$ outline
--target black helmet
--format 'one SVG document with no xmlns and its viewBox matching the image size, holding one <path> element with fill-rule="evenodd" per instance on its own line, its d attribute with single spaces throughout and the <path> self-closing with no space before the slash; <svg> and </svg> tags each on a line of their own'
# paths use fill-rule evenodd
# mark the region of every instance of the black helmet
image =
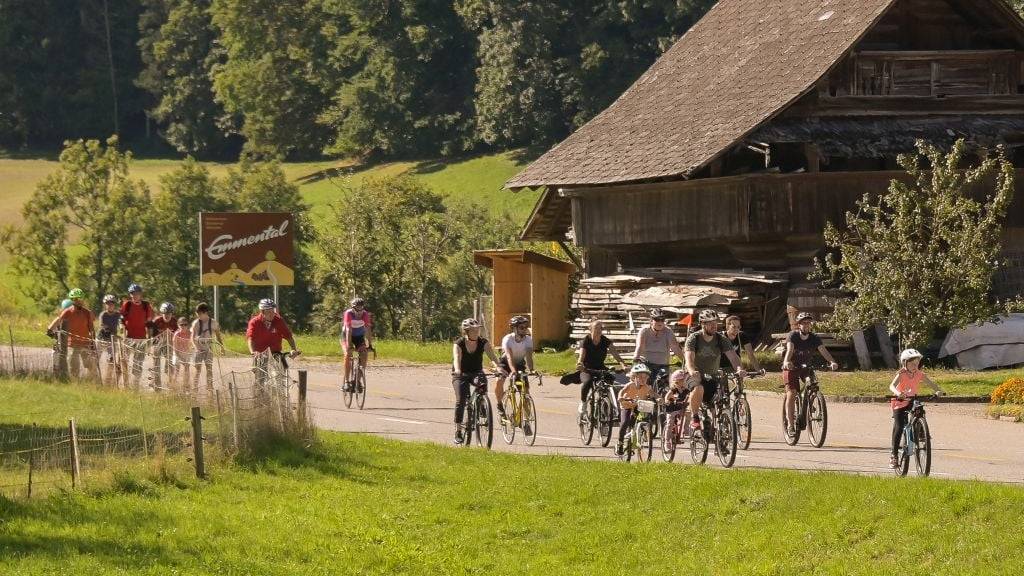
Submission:
<svg viewBox="0 0 1024 576">
<path fill-rule="evenodd" d="M 650 318 L 653 320 L 665 320 L 666 316 L 663 310 L 659 308 L 655 308 L 650 311 Z"/>
<path fill-rule="evenodd" d="M 808 320 L 813 321 L 814 319 L 813 315 L 808 312 L 803 312 L 798 314 L 796 318 L 796 322 L 799 323 Z"/>
</svg>

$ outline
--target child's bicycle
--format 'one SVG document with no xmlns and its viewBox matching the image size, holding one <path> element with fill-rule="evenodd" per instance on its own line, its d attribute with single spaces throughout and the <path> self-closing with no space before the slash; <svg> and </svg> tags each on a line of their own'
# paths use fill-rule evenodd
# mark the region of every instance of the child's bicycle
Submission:
<svg viewBox="0 0 1024 576">
<path fill-rule="evenodd" d="M 919 476 L 926 476 L 930 475 L 931 457 L 931 439 L 929 427 L 926 419 L 924 404 L 921 399 L 914 397 L 908 399 L 911 403 L 906 424 L 901 435 L 897 453 L 897 460 L 894 472 L 899 476 L 904 477 L 908 474 L 910 460 L 913 459 Z M 900 399 L 891 395 L 888 399 Z"/>
<path fill-rule="evenodd" d="M 529 392 L 528 372 L 518 370 L 512 377 L 511 381 L 502 398 L 502 406 L 505 414 L 500 418 L 503 437 L 508 445 L 513 443 L 517 428 L 522 429 L 526 444 L 531 446 L 535 443 L 537 431 L 537 420 L 535 404 Z M 538 385 L 543 386 L 541 374 L 533 373 L 538 378 Z"/>
<path fill-rule="evenodd" d="M 653 451 L 654 424 L 657 406 L 657 402 L 649 400 L 637 400 L 635 423 L 627 433 L 627 441 L 624 445 L 622 451 L 619 455 L 620 460 L 631 461 L 634 454 L 639 462 L 650 462 Z"/>
</svg>

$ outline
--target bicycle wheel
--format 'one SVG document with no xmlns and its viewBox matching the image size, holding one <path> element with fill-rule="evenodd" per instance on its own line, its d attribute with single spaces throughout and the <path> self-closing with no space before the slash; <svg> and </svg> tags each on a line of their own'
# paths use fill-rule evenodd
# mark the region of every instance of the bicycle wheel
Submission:
<svg viewBox="0 0 1024 576">
<path fill-rule="evenodd" d="M 516 412 L 516 400 L 514 390 L 510 389 L 504 393 L 502 400 L 502 406 L 506 415 L 500 418 L 503 437 L 507 444 L 511 444 L 514 440 L 516 432 L 516 424 L 515 420 Z"/>
<path fill-rule="evenodd" d="M 728 410 L 724 410 L 719 413 L 716 424 L 715 436 L 715 441 L 716 453 L 723 467 L 727 468 L 731 467 L 735 463 L 738 440 L 737 429 L 732 415 Z"/>
<path fill-rule="evenodd" d="M 814 392 L 809 399 L 807 410 L 807 424 L 809 436 L 809 440 L 812 446 L 819 448 L 824 445 L 827 433 L 828 416 L 826 403 L 824 395 L 819 392 Z"/>
<path fill-rule="evenodd" d="M 897 464 L 894 471 L 897 476 L 903 477 L 907 475 L 909 468 L 909 463 L 910 457 L 908 443 L 907 429 L 905 427 L 900 436 L 900 440 L 897 452 Z"/>
<path fill-rule="evenodd" d="M 354 398 L 354 388 L 350 378 L 344 385 L 343 390 L 343 397 L 346 408 L 351 408 L 352 402 Z"/>
<path fill-rule="evenodd" d="M 690 446 L 690 451 L 692 462 L 699 465 L 705 463 L 708 451 L 708 444 L 703 432 L 704 431 L 691 431 Z"/>
<path fill-rule="evenodd" d="M 366 398 L 366 381 L 365 368 L 359 367 L 356 371 L 357 376 L 355 384 L 355 398 L 360 410 L 362 410 L 364 406 Z"/>
<path fill-rule="evenodd" d="M 598 414 L 598 427 L 602 447 L 606 447 L 609 445 L 612 435 L 614 419 L 612 406 L 609 397 L 602 397 L 597 404 Z"/>
<path fill-rule="evenodd" d="M 589 446 L 592 441 L 595 427 L 596 407 L 592 394 L 591 393 L 583 404 L 583 409 L 578 418 L 580 437 L 583 444 Z"/>
<path fill-rule="evenodd" d="M 752 420 L 749 403 L 744 396 L 740 396 L 736 402 L 734 409 L 734 417 L 737 430 L 738 444 L 738 448 L 744 450 L 749 449 L 752 433 Z"/>
<path fill-rule="evenodd" d="M 637 458 L 639 462 L 650 462 L 653 452 L 653 431 L 650 423 L 646 422 L 640 422 L 635 429 L 637 449 Z"/>
<path fill-rule="evenodd" d="M 535 442 L 537 433 L 537 420 L 534 402 L 532 398 L 528 393 L 523 396 L 522 409 L 522 426 L 524 434 L 524 440 L 528 446 L 533 446 Z"/>
<path fill-rule="evenodd" d="M 462 446 L 467 448 L 471 446 L 476 426 L 476 395 L 472 393 L 465 408 L 465 415 Z"/>
<path fill-rule="evenodd" d="M 477 395 L 475 405 L 473 425 L 478 446 L 485 447 L 489 450 L 492 446 L 493 434 L 493 416 L 491 412 L 491 405 L 486 393 Z"/>
<path fill-rule="evenodd" d="M 801 432 L 799 425 L 790 426 L 789 420 L 787 416 L 785 400 L 782 409 L 782 423 L 785 441 L 788 445 L 793 446 L 797 444 L 799 440 Z M 799 415 L 800 405 L 800 400 L 798 395 L 795 410 L 796 414 Z"/>
<path fill-rule="evenodd" d="M 918 475 L 923 476 L 929 476 L 931 463 L 931 441 L 929 428 L 926 419 L 922 417 L 917 419 L 914 423 L 914 435 L 916 444 L 915 457 L 915 462 Z"/>
<path fill-rule="evenodd" d="M 662 433 L 661 441 L 662 455 L 664 462 L 672 462 L 674 459 L 679 438 L 678 427 L 680 424 L 680 418 L 675 416 L 669 415 L 665 428 Z"/>
</svg>

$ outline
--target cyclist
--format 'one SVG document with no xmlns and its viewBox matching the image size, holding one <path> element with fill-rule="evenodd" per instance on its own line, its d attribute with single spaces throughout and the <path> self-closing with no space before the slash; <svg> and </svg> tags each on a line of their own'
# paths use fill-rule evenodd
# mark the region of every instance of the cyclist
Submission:
<svg viewBox="0 0 1024 576">
<path fill-rule="evenodd" d="M 839 366 L 824 345 L 820 337 L 811 331 L 814 319 L 810 313 L 804 312 L 797 315 L 797 330 L 792 331 L 787 338 L 786 349 L 782 365 L 785 390 L 785 407 L 787 420 L 790 424 L 790 432 L 794 432 L 797 394 L 800 386 L 800 379 L 808 376 L 808 369 L 803 367 L 810 363 L 815 351 L 819 352 L 829 364 L 832 370 L 837 370 Z"/>
<path fill-rule="evenodd" d="M 533 340 L 529 333 L 529 319 L 520 315 L 511 318 L 509 324 L 511 332 L 503 337 L 501 344 L 500 358 L 499 362 L 501 373 L 495 384 L 495 396 L 497 400 L 498 412 L 502 417 L 506 417 L 502 401 L 504 390 L 504 382 L 509 376 L 519 371 L 526 371 L 532 375 L 536 374 L 533 357 Z"/>
<path fill-rule="evenodd" d="M 643 361 L 650 370 L 652 379 L 656 381 L 660 373 L 666 371 L 670 363 L 671 353 L 681 360 L 684 355 L 672 329 L 667 326 L 665 313 L 659 308 L 651 309 L 650 316 L 651 320 L 650 325 L 641 329 L 637 335 L 634 353 L 634 361 Z"/>
<path fill-rule="evenodd" d="M 123 303 L 120 310 L 121 318 L 125 333 L 125 345 L 132 355 L 132 385 L 138 387 L 141 379 L 148 340 L 148 331 L 154 316 L 154 311 L 149 302 L 143 299 L 143 289 L 138 283 L 132 283 L 128 288 L 129 299 Z"/>
<path fill-rule="evenodd" d="M 63 309 L 47 328 L 47 335 L 53 334 L 58 325 L 64 324 L 67 335 L 67 345 L 70 352 L 68 356 L 68 370 L 71 376 L 79 377 L 83 363 L 90 377 L 95 377 L 97 364 L 94 353 L 95 346 L 94 323 L 95 319 L 93 313 L 82 303 L 85 296 L 83 289 L 75 288 L 68 292 L 68 297 L 72 302 L 71 306 Z"/>
<path fill-rule="evenodd" d="M 689 402 L 691 413 L 691 430 L 695 431 L 700 430 L 699 409 L 702 401 L 709 403 L 713 400 L 718 388 L 717 374 L 719 370 L 722 354 L 728 358 L 737 375 L 742 378 L 746 374 L 732 345 L 725 336 L 718 332 L 718 315 L 714 310 L 706 309 L 699 314 L 701 329 L 689 335 L 685 344 L 685 368 L 689 377 L 687 387 L 690 391 Z M 706 383 L 704 376 L 716 376 Z"/>
<path fill-rule="evenodd" d="M 98 335 L 101 347 L 101 356 L 104 351 L 108 354 L 108 373 L 105 380 L 109 382 L 113 380 L 119 367 L 115 365 L 117 361 L 115 348 L 117 344 L 118 332 L 121 321 L 121 315 L 117 308 L 118 300 L 113 294 L 108 294 L 103 297 L 104 311 L 99 314 L 100 329 Z"/>
<path fill-rule="evenodd" d="M 946 394 L 943 390 L 919 369 L 923 355 L 915 349 L 910 348 L 903 351 L 900 356 L 901 368 L 890 384 L 890 390 L 896 398 L 889 401 L 893 412 L 892 449 L 890 464 L 890 468 L 896 468 L 898 461 L 897 453 L 901 436 L 906 425 L 911 404 L 908 399 L 916 396 L 922 382 L 926 384 L 938 395 Z"/>
<path fill-rule="evenodd" d="M 201 369 L 205 366 L 206 376 L 206 389 L 212 396 L 213 388 L 213 359 L 212 344 L 215 340 L 219 346 L 223 347 L 221 332 L 218 322 L 210 316 L 210 306 L 205 302 L 197 305 L 195 309 L 196 317 L 191 326 L 192 342 L 196 352 L 194 357 L 195 369 L 192 386 L 197 392 Z"/>
<path fill-rule="evenodd" d="M 365 369 L 367 361 L 368 350 L 373 348 L 372 343 L 372 316 L 365 308 L 365 302 L 363 298 L 357 297 L 351 301 L 349 310 L 344 311 L 340 341 L 344 356 L 344 381 L 343 389 L 348 392 L 352 383 L 348 381 L 351 373 L 351 357 L 349 353 L 353 345 L 359 354 L 359 363 L 361 368 Z"/>
<path fill-rule="evenodd" d="M 620 424 L 617 444 L 615 450 L 616 455 L 622 455 L 625 435 L 635 423 L 637 400 L 654 400 L 657 395 L 650 382 L 651 371 L 644 363 L 636 363 L 630 371 L 630 382 L 618 392 L 618 401 L 620 409 Z"/>
<path fill-rule="evenodd" d="M 688 394 L 687 383 L 689 379 L 687 372 L 683 368 L 675 371 L 671 374 L 669 381 L 670 385 L 663 398 L 666 417 L 666 430 L 670 430 L 672 425 L 676 420 L 683 417 Z M 675 438 L 669 438 L 670 443 L 674 443 Z"/>
<path fill-rule="evenodd" d="M 462 336 L 453 343 L 453 386 L 456 398 L 454 421 L 456 425 L 454 444 L 463 444 L 463 415 L 465 411 L 465 407 L 470 395 L 470 387 L 478 375 L 483 372 L 483 357 L 485 353 L 490 358 L 493 367 L 497 368 L 498 360 L 490 343 L 487 339 L 480 337 L 480 324 L 476 319 L 468 318 L 461 322 Z"/>
<path fill-rule="evenodd" d="M 152 349 L 153 363 L 151 371 L 152 386 L 159 391 L 161 387 L 161 364 L 163 364 L 163 371 L 167 372 L 169 388 L 173 385 L 173 334 L 178 328 L 178 320 L 174 314 L 175 310 L 174 305 L 168 302 L 162 302 L 159 308 L 160 315 L 153 319 L 149 326 L 152 340 Z"/>
<path fill-rule="evenodd" d="M 761 368 L 758 360 L 754 352 L 750 337 L 742 331 L 742 324 L 739 316 L 732 315 L 725 318 L 725 323 L 726 329 L 724 334 L 732 345 L 737 355 L 741 356 L 745 353 L 750 364 L 755 371 L 759 372 Z M 731 364 L 723 356 L 721 364 L 721 368 L 729 368 Z"/>
<path fill-rule="evenodd" d="M 249 320 L 246 332 L 248 349 L 253 358 L 253 364 L 257 369 L 257 383 L 264 383 L 265 375 L 260 369 L 260 356 L 267 351 L 280 362 L 283 369 L 288 369 L 287 356 L 282 350 L 282 341 L 286 339 L 292 350 L 291 355 L 297 357 L 300 353 L 294 338 L 282 317 L 276 312 L 276 304 L 272 299 L 264 298 L 259 301 L 258 306 L 259 312 Z"/>
<path fill-rule="evenodd" d="M 584 403 L 593 386 L 591 371 L 606 370 L 605 363 L 606 357 L 610 353 L 619 364 L 619 368 L 625 370 L 624 362 L 610 339 L 603 335 L 603 323 L 599 320 L 594 320 L 590 325 L 590 331 L 580 342 L 577 367 L 582 385 L 578 414 L 582 414 Z"/>
</svg>

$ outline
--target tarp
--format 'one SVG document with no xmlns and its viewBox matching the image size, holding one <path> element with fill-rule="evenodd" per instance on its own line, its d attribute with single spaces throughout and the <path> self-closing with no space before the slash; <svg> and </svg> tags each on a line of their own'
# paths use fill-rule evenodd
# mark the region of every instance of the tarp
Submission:
<svg viewBox="0 0 1024 576">
<path fill-rule="evenodd" d="M 951 331 L 947 336 L 940 350 L 940 357 L 955 355 L 959 366 L 964 369 L 975 370 L 1020 364 L 1024 364 L 1024 314 L 1012 314 L 1002 318 L 999 323 L 985 323 Z"/>
</svg>

